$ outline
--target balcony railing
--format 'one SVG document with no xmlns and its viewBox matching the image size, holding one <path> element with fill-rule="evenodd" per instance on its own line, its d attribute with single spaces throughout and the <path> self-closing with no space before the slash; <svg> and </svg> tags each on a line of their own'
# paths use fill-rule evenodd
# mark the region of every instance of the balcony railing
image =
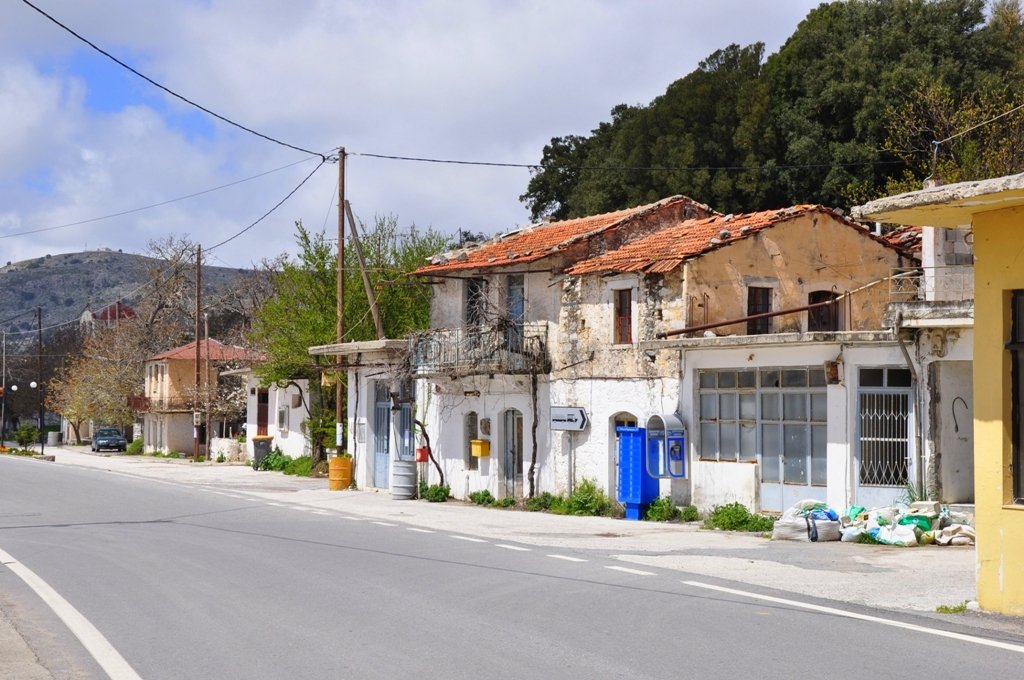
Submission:
<svg viewBox="0 0 1024 680">
<path fill-rule="evenodd" d="M 890 281 L 890 301 L 897 302 L 917 300 L 926 301 L 957 301 L 974 300 L 974 271 L 972 265 L 952 265 L 954 266 L 903 268 L 894 269 Z"/>
<path fill-rule="evenodd" d="M 192 411 L 194 405 L 193 400 L 179 397 L 171 398 L 152 398 L 141 396 L 133 396 L 130 401 L 131 408 L 137 412 L 185 412 Z"/>
<path fill-rule="evenodd" d="M 410 356 L 414 372 L 419 375 L 465 375 L 495 373 L 510 374 L 546 373 L 549 366 L 547 348 L 547 325 L 543 323 L 525 324 L 508 323 L 489 326 L 478 326 L 431 330 L 418 333 L 410 337 Z"/>
</svg>

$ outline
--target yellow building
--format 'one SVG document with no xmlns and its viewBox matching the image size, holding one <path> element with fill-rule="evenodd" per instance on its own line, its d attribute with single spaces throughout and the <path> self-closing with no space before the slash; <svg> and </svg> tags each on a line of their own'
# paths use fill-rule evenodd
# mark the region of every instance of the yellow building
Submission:
<svg viewBox="0 0 1024 680">
<path fill-rule="evenodd" d="M 854 216 L 863 220 L 953 228 L 968 225 L 971 230 L 975 257 L 974 422 L 974 458 L 978 575 L 977 590 L 978 602 L 983 609 L 1019 616 L 1024 614 L 1024 407 L 1024 239 L 1021 228 L 1024 223 L 1024 173 L 995 179 L 941 186 L 880 199 L 854 209 Z"/>
</svg>

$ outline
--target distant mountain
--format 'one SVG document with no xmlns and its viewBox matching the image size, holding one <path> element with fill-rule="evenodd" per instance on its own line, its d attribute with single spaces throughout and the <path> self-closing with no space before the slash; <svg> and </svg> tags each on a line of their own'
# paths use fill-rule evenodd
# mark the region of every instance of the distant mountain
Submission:
<svg viewBox="0 0 1024 680">
<path fill-rule="evenodd" d="M 44 327 L 78 318 L 87 307 L 97 310 L 120 300 L 134 306 L 140 298 L 138 288 L 149 281 L 151 269 L 161 266 L 161 261 L 145 256 L 108 250 L 52 255 L 8 264 L 0 269 L 0 330 L 8 332 L 27 331 L 36 328 L 35 308 L 41 307 Z M 202 273 L 204 295 L 220 291 L 249 270 L 204 266 Z"/>
</svg>

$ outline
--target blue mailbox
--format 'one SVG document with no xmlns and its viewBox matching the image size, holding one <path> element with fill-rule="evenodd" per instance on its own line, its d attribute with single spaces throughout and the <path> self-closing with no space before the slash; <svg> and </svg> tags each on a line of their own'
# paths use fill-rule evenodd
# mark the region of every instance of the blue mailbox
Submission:
<svg viewBox="0 0 1024 680">
<path fill-rule="evenodd" d="M 640 520 L 648 505 L 657 498 L 659 491 L 659 481 L 649 474 L 644 460 L 647 437 L 645 429 L 640 427 L 618 426 L 616 430 L 618 437 L 618 455 L 617 500 L 625 506 L 625 519 Z"/>
<path fill-rule="evenodd" d="M 686 430 L 678 416 L 671 414 L 651 415 L 647 421 L 646 434 L 646 467 L 649 475 L 655 478 L 683 478 L 687 477 L 686 466 L 687 453 L 686 440 Z"/>
</svg>

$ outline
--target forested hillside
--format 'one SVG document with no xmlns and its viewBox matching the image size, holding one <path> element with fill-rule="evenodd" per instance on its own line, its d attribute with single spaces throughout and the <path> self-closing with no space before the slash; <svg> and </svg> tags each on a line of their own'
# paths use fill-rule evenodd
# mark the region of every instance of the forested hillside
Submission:
<svg viewBox="0 0 1024 680">
<path fill-rule="evenodd" d="M 668 86 L 666 92 L 647 105 L 620 105 L 591 134 L 556 137 L 544 148 L 541 166 L 521 197 L 535 217 L 565 218 L 605 212 L 682 193 L 724 212 L 751 211 L 808 202 L 844 208 L 891 192 L 917 188 L 933 172 L 947 182 L 1024 171 L 1024 116 L 1019 110 L 966 133 L 962 133 L 1019 105 L 1024 77 L 1024 33 L 1019 0 L 998 0 L 987 7 L 985 0 L 850 0 L 824 4 L 811 12 L 779 51 L 765 58 L 763 44 L 726 46 L 710 55 L 691 73 Z"/>
</svg>

